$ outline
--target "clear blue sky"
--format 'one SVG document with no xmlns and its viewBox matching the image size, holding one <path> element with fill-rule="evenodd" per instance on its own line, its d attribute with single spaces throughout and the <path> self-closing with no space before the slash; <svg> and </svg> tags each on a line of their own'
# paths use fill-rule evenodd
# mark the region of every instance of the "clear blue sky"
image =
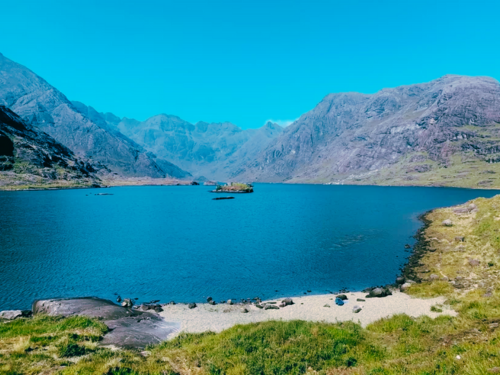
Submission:
<svg viewBox="0 0 500 375">
<path fill-rule="evenodd" d="M 126 0 L 86 1 L 17 0 L 1 2 L 0 51 L 7 57 L 28 67 L 66 94 L 69 99 L 81 101 L 99 110 L 142 120 L 159 113 L 173 114 L 192 122 L 202 120 L 212 122 L 230 121 L 244 128 L 260 127 L 267 119 L 292 120 L 311 109 L 328 93 L 350 91 L 373 93 L 383 88 L 428 81 L 446 74 L 485 75 L 500 79 L 500 1 L 379 0 L 309 1 L 236 0 L 176 1 Z"/>
</svg>

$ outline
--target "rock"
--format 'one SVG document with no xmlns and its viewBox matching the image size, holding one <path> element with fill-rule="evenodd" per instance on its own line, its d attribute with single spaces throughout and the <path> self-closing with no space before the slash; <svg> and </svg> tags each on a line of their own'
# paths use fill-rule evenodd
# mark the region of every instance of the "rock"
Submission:
<svg viewBox="0 0 500 375">
<path fill-rule="evenodd" d="M 282 301 L 282 305 L 283 303 L 285 307 L 286 306 L 293 305 L 294 303 L 292 299 L 290 298 L 286 298 Z"/>
<path fill-rule="evenodd" d="M 408 279 L 404 282 L 412 284 L 416 284 L 416 281 Z"/>
<path fill-rule="evenodd" d="M 228 306 L 229 305 L 233 305 L 233 301 L 230 299 L 228 300 L 227 301 Z"/>
<path fill-rule="evenodd" d="M 216 305 L 216 302 L 214 300 L 210 300 L 209 302 L 208 300 L 208 304 L 212 305 Z"/>
<path fill-rule="evenodd" d="M 339 306 L 343 306 L 344 304 L 343 300 L 338 298 L 335 299 L 335 304 Z"/>
<path fill-rule="evenodd" d="M 260 309 L 262 309 L 264 306 L 258 303 L 256 303 L 255 306 Z"/>
<path fill-rule="evenodd" d="M 171 301 L 167 304 L 172 305 L 174 305 L 177 304 L 173 301 Z"/>
<path fill-rule="evenodd" d="M 129 298 L 125 298 L 127 299 L 124 299 L 122 303 L 120 304 L 124 307 L 131 308 L 134 304 L 133 300 Z"/>
<path fill-rule="evenodd" d="M 362 307 L 357 305 L 355 305 L 352 310 L 354 314 L 355 313 L 359 313 L 362 309 Z"/>
<path fill-rule="evenodd" d="M 455 239 L 455 241 L 460 242 L 464 242 L 465 238 L 464 236 L 456 236 Z"/>
<path fill-rule="evenodd" d="M 494 368 L 490 368 L 488 371 L 489 373 L 493 373 L 495 374 L 500 373 L 500 367 L 492 367 Z"/>
<path fill-rule="evenodd" d="M 387 288 L 381 288 L 379 287 L 374 289 L 365 297 L 368 298 L 378 298 L 385 297 L 389 295 L 392 295 L 392 292 Z"/>
<path fill-rule="evenodd" d="M 166 321 L 158 315 L 122 307 L 110 301 L 92 297 L 87 297 L 83 298 L 42 300 L 34 301 L 32 310 L 34 314 L 45 314 L 51 316 L 85 316 L 102 320 L 104 324 L 110 328 L 110 330 L 99 344 L 105 346 L 113 345 L 122 348 L 128 348 L 132 349 L 143 348 L 152 344 L 157 344 L 167 339 L 168 336 L 180 329 L 180 324 Z"/>
<path fill-rule="evenodd" d="M 208 296 L 210 297 L 207 297 L 207 302 L 209 302 L 213 300 L 212 297 Z"/>
<path fill-rule="evenodd" d="M 478 209 L 476 208 L 478 207 L 474 204 L 472 203 L 468 205 L 468 210 L 471 211 Z"/>
<path fill-rule="evenodd" d="M 193 309 L 197 307 L 197 304 L 195 303 L 189 303 L 188 306 L 189 309 Z"/>
<path fill-rule="evenodd" d="M 245 308 L 244 308 L 240 311 L 243 313 L 247 313 L 250 311 L 248 310 Z"/>
<path fill-rule="evenodd" d="M 119 303 L 120 303 L 122 299 L 121 298 L 119 295 L 116 299 L 116 302 Z"/>
<path fill-rule="evenodd" d="M 8 310 L 4 311 L 0 311 L 0 321 L 1 319 L 8 320 L 14 320 L 18 318 L 26 317 L 30 317 L 33 313 L 29 310 Z"/>
<path fill-rule="evenodd" d="M 344 300 L 348 300 L 348 297 L 344 294 L 340 294 L 335 297 L 338 298 L 344 301 Z"/>
<path fill-rule="evenodd" d="M 447 219 L 443 221 L 442 224 L 444 226 L 451 227 L 453 224 L 451 220 L 449 219 Z"/>
<path fill-rule="evenodd" d="M 311 290 L 307 290 L 307 293 L 311 293 Z"/>
<path fill-rule="evenodd" d="M 434 281 L 439 279 L 439 276 L 436 274 L 432 274 L 429 276 L 429 280 L 432 281 Z"/>
<path fill-rule="evenodd" d="M 408 244 L 405 244 L 404 248 L 405 246 L 405 249 L 409 249 L 412 247 Z"/>
<path fill-rule="evenodd" d="M 402 276 L 400 276 L 396 278 L 396 284 L 400 285 L 403 284 L 404 284 L 405 280 L 406 279 Z"/>
<path fill-rule="evenodd" d="M 329 308 L 332 307 L 328 304 L 326 304 L 322 307 L 326 307 Z"/>
<path fill-rule="evenodd" d="M 400 286 L 401 291 L 404 291 L 410 288 L 412 284 L 407 282 Z"/>
<path fill-rule="evenodd" d="M 359 298 L 356 300 L 359 302 L 364 302 L 367 300 Z"/>
<path fill-rule="evenodd" d="M 266 304 L 264 308 L 264 310 L 274 309 L 278 309 L 280 308 L 276 305 L 268 304 Z"/>
<path fill-rule="evenodd" d="M 499 325 L 499 323 L 491 323 L 489 326 L 490 329 L 493 329 L 498 327 Z"/>
<path fill-rule="evenodd" d="M 470 259 L 469 261 L 469 265 L 473 266 L 471 267 L 479 266 L 480 262 L 479 260 L 474 259 Z"/>
</svg>

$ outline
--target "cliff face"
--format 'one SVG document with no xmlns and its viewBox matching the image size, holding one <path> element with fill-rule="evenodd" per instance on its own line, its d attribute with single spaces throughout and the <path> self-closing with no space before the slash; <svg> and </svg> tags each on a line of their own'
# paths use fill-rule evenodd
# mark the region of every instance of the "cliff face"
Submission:
<svg viewBox="0 0 500 375">
<path fill-rule="evenodd" d="M 115 174 L 127 177 L 166 177 L 167 173 L 155 162 L 154 158 L 150 156 L 133 142 L 121 134 L 112 131 L 109 127 L 96 123 L 94 119 L 79 111 L 62 93 L 25 67 L 6 58 L 0 54 L 0 104 L 9 108 L 28 123 L 37 127 L 71 150 L 80 157 L 105 165 Z"/>
<path fill-rule="evenodd" d="M 251 162 L 282 130 L 281 126 L 269 122 L 263 128 L 244 130 L 230 123 L 212 123 L 200 122 L 192 124 L 177 117 L 162 114 L 154 116 L 143 122 L 125 118 L 115 126 L 119 131 L 159 157 L 170 161 L 188 171 L 196 177 L 203 176 L 212 179 L 224 180 L 232 175 L 245 164 Z"/>
<path fill-rule="evenodd" d="M 14 113 L 4 106 L 0 106 L 0 187 L 11 186 L 21 186 L 30 185 L 34 186 L 49 185 L 90 185 L 100 183 L 99 179 L 95 175 L 96 167 L 79 159 L 67 148 L 42 131 L 24 122 Z"/>
<path fill-rule="evenodd" d="M 331 94 L 327 96 L 311 111 L 303 115 L 277 138 L 251 163 L 237 171 L 238 177 L 246 180 L 269 181 L 398 184 L 452 184 L 459 177 L 449 175 L 442 176 L 442 169 L 457 167 L 456 173 L 462 173 L 459 169 L 467 163 L 474 164 L 476 168 L 492 167 L 488 163 L 500 161 L 500 86 L 497 81 L 486 77 L 469 77 L 449 75 L 428 83 L 383 90 L 373 95 L 354 93 Z"/>
</svg>

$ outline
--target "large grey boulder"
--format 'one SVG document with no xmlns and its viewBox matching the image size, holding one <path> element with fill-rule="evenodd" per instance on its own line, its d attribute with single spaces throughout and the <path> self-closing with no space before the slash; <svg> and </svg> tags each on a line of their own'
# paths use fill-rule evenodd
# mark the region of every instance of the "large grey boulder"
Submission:
<svg viewBox="0 0 500 375">
<path fill-rule="evenodd" d="M 180 329 L 179 323 L 167 322 L 162 318 L 155 314 L 134 310 L 116 305 L 111 301 L 93 297 L 84 297 L 82 298 L 37 300 L 33 303 L 32 310 L 34 314 L 46 314 L 50 316 L 85 316 L 102 320 L 110 330 L 99 344 L 105 346 L 113 346 L 125 348 L 143 348 L 151 344 L 155 344 L 165 340 Z"/>
</svg>

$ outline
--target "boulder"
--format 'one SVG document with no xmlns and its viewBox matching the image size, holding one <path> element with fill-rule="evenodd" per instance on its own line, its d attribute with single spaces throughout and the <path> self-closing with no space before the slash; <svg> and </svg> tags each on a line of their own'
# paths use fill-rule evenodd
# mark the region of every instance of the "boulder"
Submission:
<svg viewBox="0 0 500 375">
<path fill-rule="evenodd" d="M 132 299 L 128 298 L 124 299 L 122 303 L 121 302 L 122 307 L 126 307 L 129 308 L 133 306 L 134 305 L 134 301 Z"/>
<path fill-rule="evenodd" d="M 8 320 L 13 320 L 19 318 L 26 317 L 30 317 L 33 313 L 29 310 L 8 310 L 4 311 L 0 311 L 0 321 L 1 319 Z"/>
<path fill-rule="evenodd" d="M 208 300 L 208 304 L 212 305 L 216 305 L 216 302 L 214 300 L 210 300 L 209 302 Z"/>
<path fill-rule="evenodd" d="M 348 300 L 347 296 L 344 294 L 340 294 L 335 297 L 338 298 L 342 300 L 342 301 L 347 300 Z"/>
<path fill-rule="evenodd" d="M 331 306 L 329 304 L 326 304 L 322 307 L 330 308 Z"/>
<path fill-rule="evenodd" d="M 362 309 L 362 307 L 357 305 L 355 305 L 352 310 L 354 314 L 355 313 L 359 313 Z"/>
<path fill-rule="evenodd" d="M 407 244 L 405 244 L 405 249 L 410 249 L 411 247 L 411 245 Z"/>
<path fill-rule="evenodd" d="M 227 301 L 228 306 L 229 305 L 233 305 L 233 301 L 230 299 L 228 300 Z"/>
<path fill-rule="evenodd" d="M 344 301 L 342 299 L 336 298 L 335 300 L 335 304 L 339 306 L 343 306 L 344 305 Z"/>
<path fill-rule="evenodd" d="M 189 303 L 188 306 L 189 309 L 193 309 L 197 307 L 197 304 L 195 303 Z"/>
<path fill-rule="evenodd" d="M 443 221 L 442 224 L 444 226 L 451 227 L 453 224 L 451 220 L 449 219 L 447 219 Z"/>
<path fill-rule="evenodd" d="M 357 298 L 357 301 L 360 302 L 365 302 L 365 299 Z"/>
<path fill-rule="evenodd" d="M 436 274 L 432 274 L 429 276 L 429 280 L 432 281 L 434 281 L 439 279 L 439 276 Z"/>
<path fill-rule="evenodd" d="M 117 296 L 116 302 L 119 303 L 122 301 L 121 296 Z"/>
<path fill-rule="evenodd" d="M 380 298 L 385 297 L 389 295 L 392 295 L 392 292 L 387 288 L 382 288 L 378 287 L 370 291 L 370 293 L 365 297 L 368 298 Z"/>
<path fill-rule="evenodd" d="M 276 305 L 270 304 L 266 304 L 264 308 L 264 310 L 274 309 L 278 309 L 280 308 Z"/>
<path fill-rule="evenodd" d="M 83 298 L 40 300 L 34 302 L 32 309 L 34 314 L 45 314 L 51 316 L 85 316 L 100 319 L 110 330 L 99 344 L 105 346 L 113 346 L 132 349 L 143 348 L 149 345 L 159 343 L 166 340 L 168 336 L 180 329 L 180 323 L 167 322 L 158 315 L 122 307 L 110 301 L 93 297 L 85 297 Z"/>
<path fill-rule="evenodd" d="M 250 311 L 248 309 L 244 308 L 240 311 L 243 313 L 247 313 Z"/>
<path fill-rule="evenodd" d="M 211 300 L 212 302 L 213 298 L 209 296 L 208 298 L 207 296 L 207 301 L 209 304 Z"/>
<path fill-rule="evenodd" d="M 258 303 L 256 303 L 255 306 L 260 309 L 262 309 L 264 306 Z"/>
<path fill-rule="evenodd" d="M 475 259 L 469 259 L 469 265 L 473 267 L 479 266 L 480 262 L 479 260 Z"/>
<path fill-rule="evenodd" d="M 285 307 L 286 306 L 293 305 L 294 303 L 292 299 L 290 298 L 284 298 L 286 299 L 282 300 L 282 305 L 283 303 Z"/>
<path fill-rule="evenodd" d="M 464 242 L 465 238 L 464 236 L 456 236 L 455 239 L 455 241 L 460 242 Z"/>
<path fill-rule="evenodd" d="M 404 283 L 402 286 L 401 284 L 400 290 L 403 291 L 404 291 L 410 288 L 412 284 L 408 282 Z"/>
<path fill-rule="evenodd" d="M 402 276 L 400 276 L 396 278 L 396 284 L 400 285 L 403 284 L 404 284 L 405 280 L 406 279 Z"/>
<path fill-rule="evenodd" d="M 474 204 L 472 203 L 468 205 L 469 212 L 470 211 L 477 210 L 477 206 Z"/>
</svg>

